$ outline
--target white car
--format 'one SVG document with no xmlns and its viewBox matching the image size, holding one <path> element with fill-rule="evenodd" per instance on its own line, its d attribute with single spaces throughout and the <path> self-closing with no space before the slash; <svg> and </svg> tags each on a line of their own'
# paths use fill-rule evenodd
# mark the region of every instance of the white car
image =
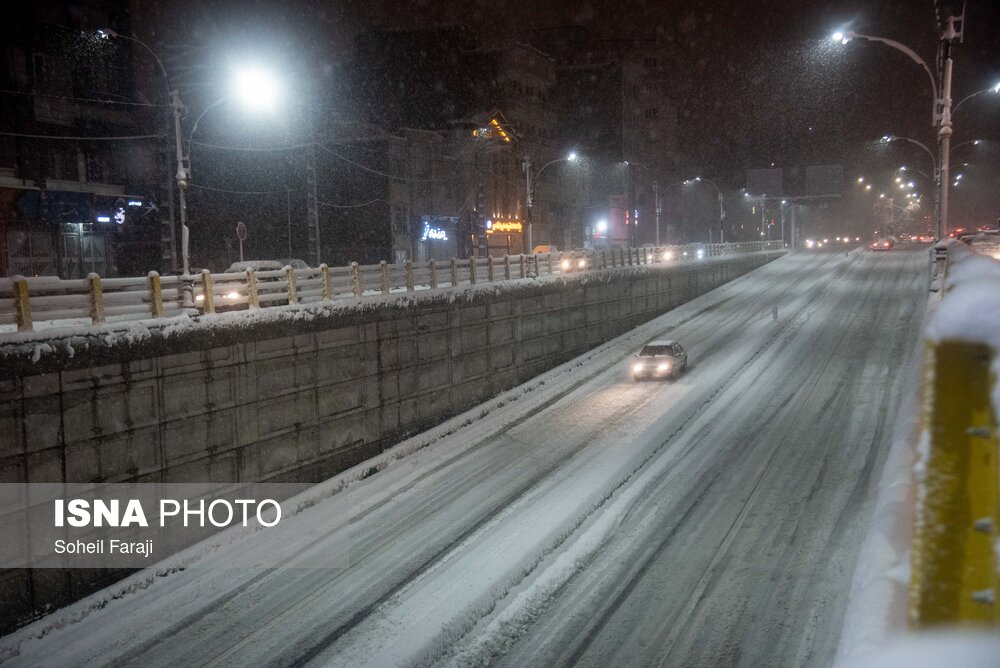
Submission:
<svg viewBox="0 0 1000 668">
<path fill-rule="evenodd" d="M 676 379 L 679 374 L 687 369 L 688 361 L 688 354 L 678 342 L 671 340 L 658 340 L 647 343 L 638 353 L 634 354 L 631 369 L 633 377 L 636 382 L 647 379 Z"/>
</svg>

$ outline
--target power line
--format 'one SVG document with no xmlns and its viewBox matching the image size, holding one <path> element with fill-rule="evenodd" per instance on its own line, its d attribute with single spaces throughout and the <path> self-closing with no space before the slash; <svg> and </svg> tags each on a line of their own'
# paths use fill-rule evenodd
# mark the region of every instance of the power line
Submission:
<svg viewBox="0 0 1000 668">
<path fill-rule="evenodd" d="M 6 136 L 24 138 L 44 139 L 55 140 L 90 141 L 119 141 L 130 140 L 161 139 L 162 135 L 111 136 L 96 137 L 92 136 L 87 137 L 83 136 L 57 136 L 16 133 L 0 132 L 0 136 Z"/>
<path fill-rule="evenodd" d="M 336 208 L 348 209 L 351 208 L 359 208 L 371 205 L 382 200 L 382 197 L 378 197 L 367 202 L 351 205 L 347 205 L 335 204 L 327 202 L 320 201 L 316 202 L 321 205 Z"/>
<path fill-rule="evenodd" d="M 289 150 L 307 147 L 311 145 L 312 142 L 273 147 L 244 147 L 216 144 L 201 142 L 191 142 L 192 144 L 203 147 L 224 150 L 254 152 L 264 152 Z"/>
<path fill-rule="evenodd" d="M 23 95 L 35 97 L 40 97 L 70 101 L 85 102 L 99 104 L 109 104 L 131 106 L 137 106 L 167 109 L 169 105 L 139 102 L 119 101 L 94 98 L 85 98 L 42 93 L 27 91 L 22 91 L 7 89 L 0 89 L 0 93 L 16 95 Z"/>
<path fill-rule="evenodd" d="M 289 189 L 266 191 L 247 191 L 223 189 L 199 185 L 193 183 L 189 183 L 188 186 L 198 189 L 216 192 L 235 194 L 262 195 L 285 193 L 291 192 Z"/>
<path fill-rule="evenodd" d="M 406 182 L 437 182 L 458 181 L 459 179 L 410 178 L 398 176 L 377 170 L 366 166 L 343 156 L 330 149 L 317 141 L 316 146 L 336 157 L 365 171 L 388 178 Z"/>
</svg>

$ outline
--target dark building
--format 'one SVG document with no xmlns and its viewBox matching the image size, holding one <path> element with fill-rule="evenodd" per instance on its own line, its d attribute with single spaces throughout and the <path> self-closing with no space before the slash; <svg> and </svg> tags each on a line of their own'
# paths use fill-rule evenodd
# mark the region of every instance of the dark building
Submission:
<svg viewBox="0 0 1000 668">
<path fill-rule="evenodd" d="M 135 94 L 136 86 L 129 47 L 98 33 L 103 26 L 129 34 L 127 3 L 110 1 L 74 3 L 45 2 L 14 6 L 6 12 L 0 65 L 0 275 L 53 276 L 78 279 L 93 271 L 103 276 L 140 275 L 151 269 L 170 269 L 161 263 L 161 225 L 169 229 L 167 213 L 159 209 L 165 110 Z"/>
</svg>

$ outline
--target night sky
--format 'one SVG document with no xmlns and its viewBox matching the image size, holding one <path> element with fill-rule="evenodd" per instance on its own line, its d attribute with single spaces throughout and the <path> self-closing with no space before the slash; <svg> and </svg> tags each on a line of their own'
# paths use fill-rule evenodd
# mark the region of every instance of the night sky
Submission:
<svg viewBox="0 0 1000 668">
<path fill-rule="evenodd" d="M 767 165 L 864 160 L 862 142 L 890 133 L 931 142 L 935 139 L 930 121 L 931 96 L 925 72 L 898 51 L 858 40 L 844 47 L 829 40 L 831 32 L 844 28 L 895 39 L 913 48 L 933 67 L 936 43 L 935 10 L 947 13 L 947 3 L 930 0 L 873 0 L 829 3 L 793 1 L 613 2 L 552 0 L 544 3 L 463 0 L 307 2 L 300 0 L 290 3 L 185 3 L 170 10 L 172 25 L 163 36 L 168 43 L 212 44 L 221 51 L 230 46 L 240 49 L 250 40 L 255 54 L 271 50 L 286 67 L 306 69 L 311 78 L 333 84 L 339 65 L 348 59 L 354 37 L 366 28 L 411 28 L 464 23 L 483 36 L 537 42 L 536 29 L 576 24 L 588 29 L 598 39 L 622 42 L 623 49 L 636 40 L 663 44 L 670 50 L 680 128 L 680 148 L 684 164 L 718 174 Z M 966 41 L 955 48 L 955 100 L 1000 81 L 1000 3 L 990 0 L 972 0 L 967 11 Z M 997 133 L 1000 100 L 982 96 L 967 104 L 955 120 L 956 142 Z"/>
</svg>

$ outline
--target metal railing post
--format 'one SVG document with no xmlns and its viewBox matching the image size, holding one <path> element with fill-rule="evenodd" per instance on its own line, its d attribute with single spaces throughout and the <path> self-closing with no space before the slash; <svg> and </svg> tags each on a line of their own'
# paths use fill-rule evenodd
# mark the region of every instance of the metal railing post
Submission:
<svg viewBox="0 0 1000 668">
<path fill-rule="evenodd" d="M 150 271 L 147 276 L 148 282 L 148 293 L 150 308 L 150 313 L 153 318 L 160 318 L 163 314 L 163 305 L 161 287 L 161 279 L 159 274 L 155 271 Z"/>
<path fill-rule="evenodd" d="M 90 273 L 87 278 L 89 287 L 90 315 L 93 324 L 104 322 L 105 318 L 103 296 L 100 277 L 95 273 Z"/>
<path fill-rule="evenodd" d="M 13 277 L 13 283 L 15 298 L 15 318 L 17 327 L 17 331 L 32 331 L 33 327 L 29 293 L 29 288 L 27 280 L 22 276 L 18 275 Z"/>
</svg>

